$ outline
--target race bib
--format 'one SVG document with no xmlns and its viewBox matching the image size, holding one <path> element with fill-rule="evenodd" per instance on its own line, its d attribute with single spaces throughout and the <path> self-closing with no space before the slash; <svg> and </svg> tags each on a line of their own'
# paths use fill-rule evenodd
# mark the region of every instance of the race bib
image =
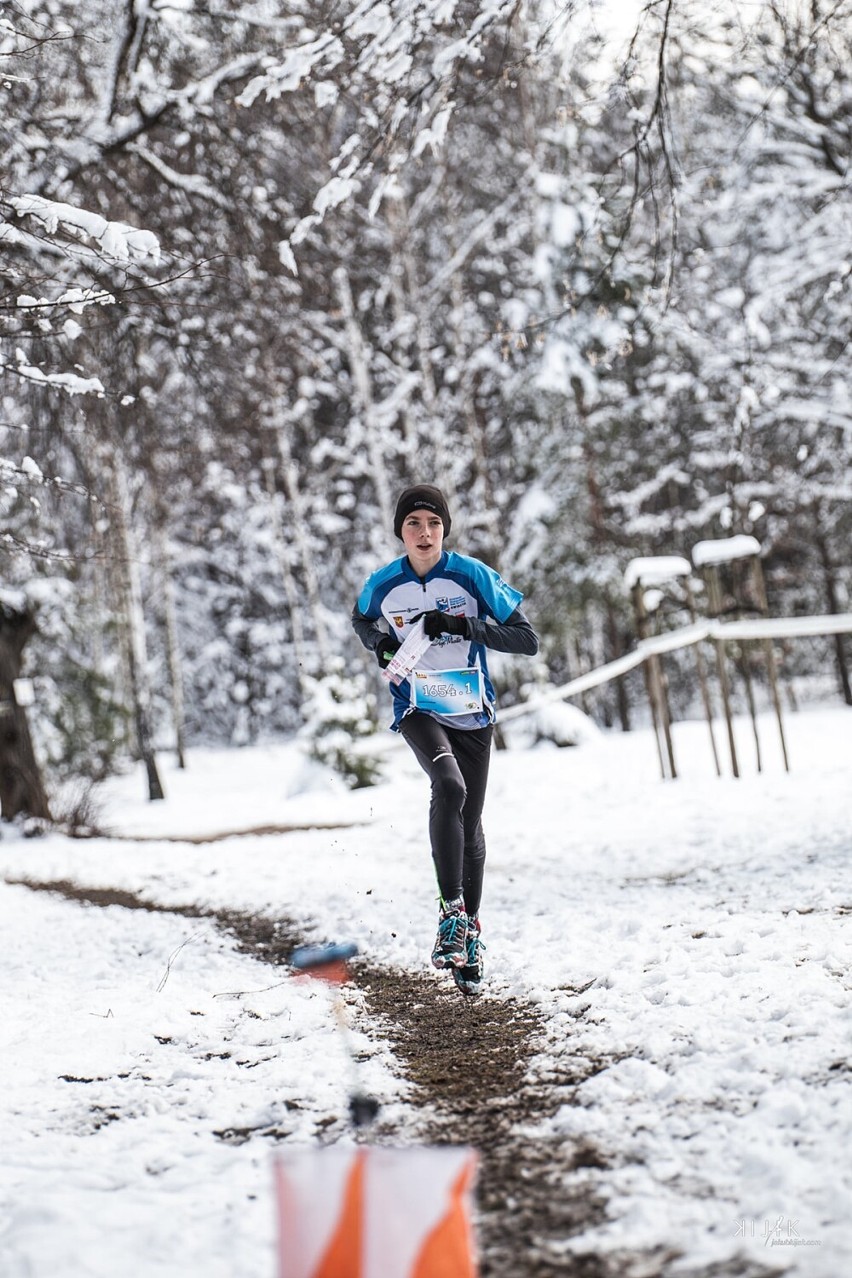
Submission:
<svg viewBox="0 0 852 1278">
<path fill-rule="evenodd" d="M 416 709 L 449 716 L 479 713 L 483 708 L 482 676 L 479 667 L 438 671 L 412 671 L 410 678 L 412 702 Z"/>
</svg>

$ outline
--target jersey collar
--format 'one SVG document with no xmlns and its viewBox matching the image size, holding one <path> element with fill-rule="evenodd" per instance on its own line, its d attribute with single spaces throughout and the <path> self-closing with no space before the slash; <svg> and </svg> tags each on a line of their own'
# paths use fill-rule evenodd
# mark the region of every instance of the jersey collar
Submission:
<svg viewBox="0 0 852 1278">
<path fill-rule="evenodd" d="M 407 555 L 402 556 L 402 564 L 404 573 L 409 579 L 420 583 L 424 583 L 441 574 L 445 568 L 449 557 L 449 552 L 443 550 L 439 559 L 435 565 L 424 577 L 420 577 L 416 572 L 410 562 Z"/>
</svg>

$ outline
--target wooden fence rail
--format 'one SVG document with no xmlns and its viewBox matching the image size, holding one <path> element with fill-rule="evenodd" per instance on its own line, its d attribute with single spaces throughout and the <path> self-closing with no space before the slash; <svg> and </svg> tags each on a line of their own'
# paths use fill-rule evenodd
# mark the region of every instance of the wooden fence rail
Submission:
<svg viewBox="0 0 852 1278">
<path fill-rule="evenodd" d="M 530 713 L 548 704 L 574 696 L 622 676 L 634 669 L 653 656 L 660 656 L 705 641 L 721 642 L 762 641 L 769 639 L 812 637 L 852 633 L 852 613 L 790 618 L 758 618 L 725 622 L 709 619 L 660 635 L 639 641 L 633 651 L 616 660 L 588 672 L 564 684 L 535 695 L 529 701 L 500 711 L 500 722 L 506 722 Z"/>
</svg>

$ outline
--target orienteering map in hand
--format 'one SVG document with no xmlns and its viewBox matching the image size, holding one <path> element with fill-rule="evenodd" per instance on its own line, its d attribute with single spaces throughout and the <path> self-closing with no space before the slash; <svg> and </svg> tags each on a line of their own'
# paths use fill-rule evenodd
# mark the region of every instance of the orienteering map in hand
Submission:
<svg viewBox="0 0 852 1278">
<path fill-rule="evenodd" d="M 392 683 L 399 684 L 407 678 L 423 654 L 428 648 L 432 642 L 425 632 L 422 617 L 413 627 L 404 641 L 386 668 L 381 672 L 383 678 Z"/>
</svg>

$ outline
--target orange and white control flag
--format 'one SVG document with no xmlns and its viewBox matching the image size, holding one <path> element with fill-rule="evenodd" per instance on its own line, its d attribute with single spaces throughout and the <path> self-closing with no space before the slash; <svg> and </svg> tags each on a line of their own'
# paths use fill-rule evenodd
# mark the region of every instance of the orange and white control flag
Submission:
<svg viewBox="0 0 852 1278">
<path fill-rule="evenodd" d="M 478 1155 L 465 1147 L 392 1149 L 368 1147 L 348 1148 L 331 1147 L 318 1150 L 295 1151 L 276 1160 L 276 1185 L 279 1216 L 279 1278 L 477 1278 L 469 1207 Z"/>
</svg>

